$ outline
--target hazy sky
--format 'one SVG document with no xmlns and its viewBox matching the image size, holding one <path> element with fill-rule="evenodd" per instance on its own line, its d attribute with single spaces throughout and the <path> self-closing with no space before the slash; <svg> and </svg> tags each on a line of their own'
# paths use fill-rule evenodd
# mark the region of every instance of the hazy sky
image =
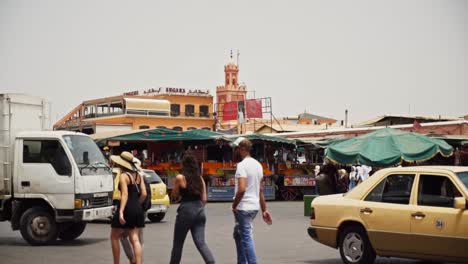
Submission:
<svg viewBox="0 0 468 264">
<path fill-rule="evenodd" d="M 122 1 L 0 0 L 0 92 L 19 92 L 42 96 L 52 101 L 53 119 L 62 116 L 84 100 L 120 94 L 124 92 L 162 86 L 209 89 L 214 96 L 216 86 L 224 83 L 223 65 L 227 60 L 231 48 L 240 50 L 240 81 L 245 82 L 249 90 L 255 90 L 257 97 L 272 96 L 275 116 L 294 115 L 304 111 L 343 120 L 345 109 L 349 109 L 351 122 L 358 122 L 385 114 L 444 116 L 460 116 L 468 114 L 468 1 L 413 1 L 407 0 L 393 1 L 310 1 Z"/>
</svg>

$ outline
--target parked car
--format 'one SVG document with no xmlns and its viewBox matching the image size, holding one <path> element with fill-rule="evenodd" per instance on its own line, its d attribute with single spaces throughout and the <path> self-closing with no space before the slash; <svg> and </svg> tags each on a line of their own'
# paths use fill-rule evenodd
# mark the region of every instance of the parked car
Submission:
<svg viewBox="0 0 468 264">
<path fill-rule="evenodd" d="M 149 181 L 151 188 L 151 195 L 152 193 L 151 201 L 152 207 L 147 211 L 148 217 L 152 222 L 159 222 L 163 220 L 170 205 L 170 199 L 167 193 L 167 186 L 157 174 L 154 170 L 142 170 Z"/>
<path fill-rule="evenodd" d="M 468 212 L 467 208 L 468 188 L 468 167 L 422 166 L 424 167 L 405 167 L 385 169 L 377 172 L 370 178 L 348 193 L 317 197 L 312 203 L 311 225 L 308 229 L 308 233 L 314 240 L 334 248 L 338 248 L 342 259 L 344 263 L 373 263 L 377 255 L 385 257 L 399 257 L 438 261 L 468 262 Z"/>
<path fill-rule="evenodd" d="M 150 184 L 151 190 L 151 201 L 152 207 L 147 211 L 147 215 L 149 219 L 153 222 L 159 222 L 163 220 L 165 216 L 170 205 L 170 201 L 169 197 L 167 193 L 167 189 L 166 185 L 156 173 L 152 170 L 143 170 L 144 175 Z M 114 180 L 114 192 L 113 197 L 114 205 L 117 205 L 120 200 L 121 195 L 118 187 L 119 185 L 119 179 L 118 175 L 120 175 L 119 168 L 113 168 Z"/>
</svg>

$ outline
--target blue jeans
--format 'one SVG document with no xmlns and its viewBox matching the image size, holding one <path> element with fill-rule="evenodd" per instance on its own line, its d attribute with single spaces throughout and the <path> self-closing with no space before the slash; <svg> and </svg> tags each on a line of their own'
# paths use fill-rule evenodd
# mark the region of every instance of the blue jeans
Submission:
<svg viewBox="0 0 468 264">
<path fill-rule="evenodd" d="M 237 253 L 237 264 L 257 264 L 257 259 L 255 251 L 255 247 L 253 239 L 252 227 L 252 223 L 256 216 L 259 211 L 247 211 L 237 210 L 235 214 L 235 218 L 234 237 L 236 245 Z"/>
</svg>

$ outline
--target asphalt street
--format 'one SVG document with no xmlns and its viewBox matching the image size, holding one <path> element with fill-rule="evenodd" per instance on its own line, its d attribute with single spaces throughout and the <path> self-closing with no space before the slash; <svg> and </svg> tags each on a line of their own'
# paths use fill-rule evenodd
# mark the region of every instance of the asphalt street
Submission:
<svg viewBox="0 0 468 264">
<path fill-rule="evenodd" d="M 274 224 L 268 227 L 259 216 L 254 223 L 254 233 L 259 263 L 274 264 L 278 263 L 323 264 L 337 264 L 342 263 L 338 251 L 315 242 L 308 236 L 306 230 L 309 223 L 308 218 L 303 216 L 303 202 L 271 202 L 267 205 L 273 216 Z M 61 264 L 66 263 L 112 263 L 112 257 L 109 238 L 110 232 L 110 224 L 105 222 L 90 223 L 82 236 L 75 241 L 65 243 L 59 240 L 54 245 L 39 247 L 29 246 L 22 238 L 19 231 L 11 231 L 9 222 L 1 222 L 0 227 L 0 263 L 16 264 L 33 263 Z M 232 236 L 234 222 L 229 203 L 209 203 L 207 207 L 207 219 L 206 240 L 216 259 L 217 263 L 236 263 L 235 245 Z M 144 231 L 144 263 L 169 263 L 172 242 L 174 222 L 176 213 L 177 204 L 170 208 L 166 218 L 160 223 L 148 223 Z M 189 235 L 184 248 L 182 263 L 204 263 Z M 422 263 L 415 261 L 395 259 L 379 258 L 376 263 L 382 264 L 387 263 Z M 122 251 L 121 263 L 128 263 Z"/>
</svg>

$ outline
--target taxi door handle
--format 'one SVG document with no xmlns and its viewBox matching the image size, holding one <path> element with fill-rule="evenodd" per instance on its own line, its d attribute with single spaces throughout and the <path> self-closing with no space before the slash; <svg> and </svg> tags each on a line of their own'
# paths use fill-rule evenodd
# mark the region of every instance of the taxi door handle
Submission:
<svg viewBox="0 0 468 264">
<path fill-rule="evenodd" d="M 411 214 L 412 218 L 413 216 L 414 218 L 419 220 L 425 218 L 426 215 L 425 214 L 420 212 L 418 212 Z"/>
<path fill-rule="evenodd" d="M 369 208 L 363 208 L 365 209 L 360 209 L 360 212 L 364 214 L 372 214 L 373 212 L 373 210 Z"/>
</svg>

